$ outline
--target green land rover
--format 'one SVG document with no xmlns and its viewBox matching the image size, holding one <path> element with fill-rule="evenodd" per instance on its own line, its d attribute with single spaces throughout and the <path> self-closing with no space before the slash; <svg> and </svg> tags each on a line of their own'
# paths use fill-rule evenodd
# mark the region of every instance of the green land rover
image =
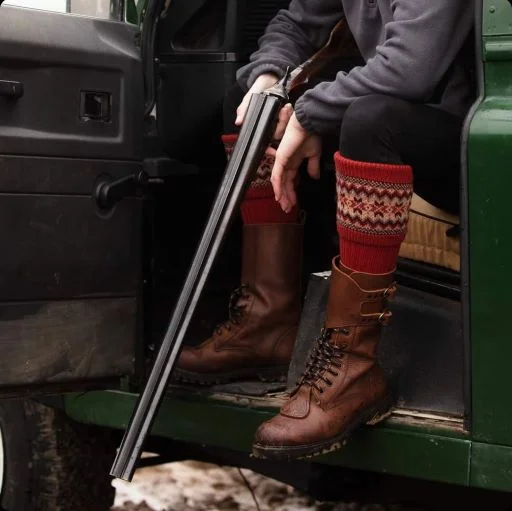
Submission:
<svg viewBox="0 0 512 511">
<path fill-rule="evenodd" d="M 208 215 L 226 163 L 221 141 L 223 97 L 269 20 L 288 0 L 113 0 L 96 9 L 91 2 L 55 0 L 53 10 L 26 8 L 5 3 L 0 7 L 0 507 L 4 511 L 108 511 L 114 499 L 109 470 L 162 338 Z M 462 194 L 459 216 L 449 215 L 415 196 L 397 275 L 402 292 L 392 304 L 396 317 L 384 336 L 380 357 L 398 401 L 390 418 L 381 425 L 360 429 L 342 450 L 310 461 L 287 463 L 251 458 L 250 451 L 254 429 L 277 409 L 300 373 L 325 308 L 329 261 L 335 247 L 335 229 L 325 220 L 331 211 L 325 193 L 329 193 L 333 171 L 326 168 L 321 181 L 304 188 L 302 203 L 307 210 L 303 314 L 287 383 L 245 381 L 206 388 L 170 384 L 144 449 L 155 454 L 150 463 L 194 459 L 245 467 L 287 482 L 318 498 L 390 502 L 451 503 L 451 509 L 479 509 L 506 510 L 512 506 L 512 347 L 511 320 L 512 254 L 508 207 L 512 182 L 512 3 L 508 0 L 477 0 L 475 31 L 477 97 L 465 123 L 461 158 Z M 240 224 L 235 222 L 224 244 L 190 327 L 187 342 L 198 342 L 223 317 L 225 305 L 239 275 Z"/>
</svg>

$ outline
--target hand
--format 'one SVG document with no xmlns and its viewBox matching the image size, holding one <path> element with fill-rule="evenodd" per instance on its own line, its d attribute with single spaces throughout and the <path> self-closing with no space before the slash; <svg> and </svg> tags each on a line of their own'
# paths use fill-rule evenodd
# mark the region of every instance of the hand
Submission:
<svg viewBox="0 0 512 511">
<path fill-rule="evenodd" d="M 273 137 L 275 141 L 280 141 L 283 137 L 286 130 L 288 124 L 294 112 L 293 107 L 289 102 L 281 108 L 276 126 Z"/>
<path fill-rule="evenodd" d="M 247 92 L 237 110 L 237 116 L 235 121 L 235 125 L 239 126 L 242 124 L 245 117 L 250 100 L 251 95 L 255 93 L 259 93 L 273 86 L 278 80 L 278 76 L 268 73 L 259 76 L 249 91 Z M 286 104 L 280 111 L 274 134 L 274 140 L 278 141 L 283 137 L 286 127 L 293 113 L 293 108 L 291 104 Z"/>
<path fill-rule="evenodd" d="M 270 73 L 266 73 L 259 76 L 249 90 L 245 95 L 242 101 L 238 107 L 236 112 L 237 114 L 235 122 L 235 125 L 241 126 L 245 117 L 250 100 L 252 94 L 260 93 L 269 88 L 273 86 L 279 79 L 275 74 Z"/>
<path fill-rule="evenodd" d="M 299 167 L 304 159 L 308 159 L 307 173 L 314 179 L 320 179 L 320 158 L 322 151 L 321 140 L 319 136 L 308 133 L 301 125 L 293 114 L 290 118 L 278 149 L 268 149 L 269 154 L 275 155 L 275 161 L 272 173 L 271 180 L 276 200 L 287 214 L 298 203 L 295 189 Z"/>
</svg>

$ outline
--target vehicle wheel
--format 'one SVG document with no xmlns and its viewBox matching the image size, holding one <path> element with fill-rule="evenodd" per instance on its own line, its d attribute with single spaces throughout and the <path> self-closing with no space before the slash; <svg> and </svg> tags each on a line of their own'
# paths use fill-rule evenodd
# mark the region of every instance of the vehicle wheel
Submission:
<svg viewBox="0 0 512 511">
<path fill-rule="evenodd" d="M 98 428 L 77 423 L 67 418 L 63 412 L 30 400 L 0 400 L 0 510 L 6 511 L 108 511 L 112 506 L 115 494 L 108 472 L 115 453 L 116 443 L 111 432 Z"/>
</svg>

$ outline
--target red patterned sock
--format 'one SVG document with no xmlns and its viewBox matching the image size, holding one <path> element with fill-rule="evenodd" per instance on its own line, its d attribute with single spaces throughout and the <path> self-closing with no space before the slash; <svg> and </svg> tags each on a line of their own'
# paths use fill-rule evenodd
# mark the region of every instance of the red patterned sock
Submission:
<svg viewBox="0 0 512 511">
<path fill-rule="evenodd" d="M 262 160 L 257 170 L 257 173 L 245 195 L 244 199 L 241 205 L 241 213 L 244 224 L 294 223 L 299 222 L 299 212 L 297 206 L 288 214 L 284 212 L 276 201 L 270 180 L 274 159 L 272 156 L 265 155 Z M 237 135 L 223 135 L 222 138 L 228 159 L 230 158 L 237 139 Z"/>
<path fill-rule="evenodd" d="M 375 274 L 387 273 L 393 271 L 396 265 L 399 250 L 406 233 L 410 205 L 413 192 L 412 179 L 412 170 L 411 166 L 360 162 L 345 158 L 339 153 L 335 153 L 338 204 L 337 211 L 337 226 L 340 239 L 340 254 L 343 265 L 356 271 Z"/>
</svg>

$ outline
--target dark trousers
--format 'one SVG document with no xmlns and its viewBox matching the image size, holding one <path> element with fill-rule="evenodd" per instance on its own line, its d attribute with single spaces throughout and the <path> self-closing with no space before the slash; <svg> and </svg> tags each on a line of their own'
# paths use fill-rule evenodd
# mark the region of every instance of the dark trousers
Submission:
<svg viewBox="0 0 512 511">
<path fill-rule="evenodd" d="M 413 169 L 415 192 L 429 202 L 451 213 L 458 213 L 460 188 L 461 133 L 464 119 L 455 116 L 435 108 L 383 95 L 370 95 L 355 100 L 345 113 L 338 137 L 324 140 L 324 156 L 331 156 L 337 149 L 348 159 L 369 162 L 410 165 Z M 243 97 L 243 92 L 239 85 L 235 85 L 227 94 L 224 103 L 224 133 L 233 133 L 237 131 L 234 124 L 235 111 Z"/>
</svg>

